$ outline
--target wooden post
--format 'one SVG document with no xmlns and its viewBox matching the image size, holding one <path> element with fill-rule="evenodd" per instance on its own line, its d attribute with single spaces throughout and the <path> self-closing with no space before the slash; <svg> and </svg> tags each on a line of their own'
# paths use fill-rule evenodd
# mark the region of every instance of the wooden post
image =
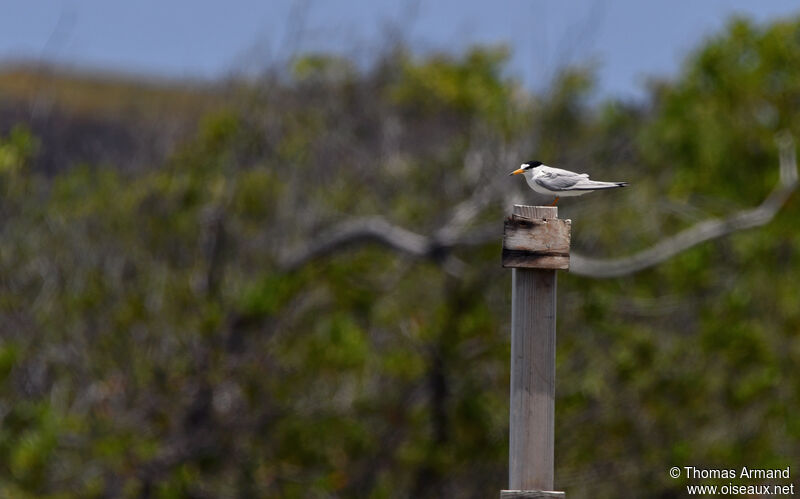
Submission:
<svg viewBox="0 0 800 499">
<path fill-rule="evenodd" d="M 569 262 L 570 221 L 557 219 L 557 207 L 539 207 L 515 205 L 512 217 L 506 223 L 503 248 L 503 266 L 512 267 L 512 316 L 510 403 L 509 481 L 509 489 L 501 492 L 501 498 L 541 498 L 564 497 L 564 493 L 554 491 L 554 419 L 556 320 L 556 269 L 567 269 Z"/>
</svg>

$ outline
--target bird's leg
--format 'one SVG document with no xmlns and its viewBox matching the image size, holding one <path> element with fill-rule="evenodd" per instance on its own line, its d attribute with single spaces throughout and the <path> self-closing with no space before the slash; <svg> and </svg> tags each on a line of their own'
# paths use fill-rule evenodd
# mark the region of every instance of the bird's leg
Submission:
<svg viewBox="0 0 800 499">
<path fill-rule="evenodd" d="M 559 201 L 560 197 L 558 196 L 556 196 L 553 202 L 548 206 L 556 206 L 558 201 Z"/>
</svg>

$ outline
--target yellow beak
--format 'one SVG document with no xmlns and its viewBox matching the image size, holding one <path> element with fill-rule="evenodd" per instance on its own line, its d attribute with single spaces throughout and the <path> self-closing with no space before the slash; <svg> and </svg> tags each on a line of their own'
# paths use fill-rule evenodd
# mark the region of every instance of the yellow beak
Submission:
<svg viewBox="0 0 800 499">
<path fill-rule="evenodd" d="M 509 176 L 523 173 L 525 171 L 521 168 L 516 170 L 508 174 Z"/>
</svg>

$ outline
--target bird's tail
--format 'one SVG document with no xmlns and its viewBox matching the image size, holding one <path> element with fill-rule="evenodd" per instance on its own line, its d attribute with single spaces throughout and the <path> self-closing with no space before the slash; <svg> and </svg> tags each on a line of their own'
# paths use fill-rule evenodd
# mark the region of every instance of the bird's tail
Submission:
<svg viewBox="0 0 800 499">
<path fill-rule="evenodd" d="M 621 187 L 625 187 L 629 184 L 626 182 L 612 182 L 598 181 L 586 180 L 581 182 L 575 186 L 577 189 L 594 190 L 611 189 Z"/>
</svg>

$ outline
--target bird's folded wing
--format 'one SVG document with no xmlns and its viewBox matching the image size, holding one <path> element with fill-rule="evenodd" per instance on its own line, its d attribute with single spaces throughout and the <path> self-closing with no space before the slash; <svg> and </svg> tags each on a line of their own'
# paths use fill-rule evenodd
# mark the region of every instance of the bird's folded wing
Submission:
<svg viewBox="0 0 800 499">
<path fill-rule="evenodd" d="M 579 174 L 565 171 L 565 173 L 549 172 L 542 174 L 534 179 L 535 182 L 546 189 L 553 191 L 557 191 L 581 189 L 580 185 L 589 179 L 587 174 Z"/>
</svg>

